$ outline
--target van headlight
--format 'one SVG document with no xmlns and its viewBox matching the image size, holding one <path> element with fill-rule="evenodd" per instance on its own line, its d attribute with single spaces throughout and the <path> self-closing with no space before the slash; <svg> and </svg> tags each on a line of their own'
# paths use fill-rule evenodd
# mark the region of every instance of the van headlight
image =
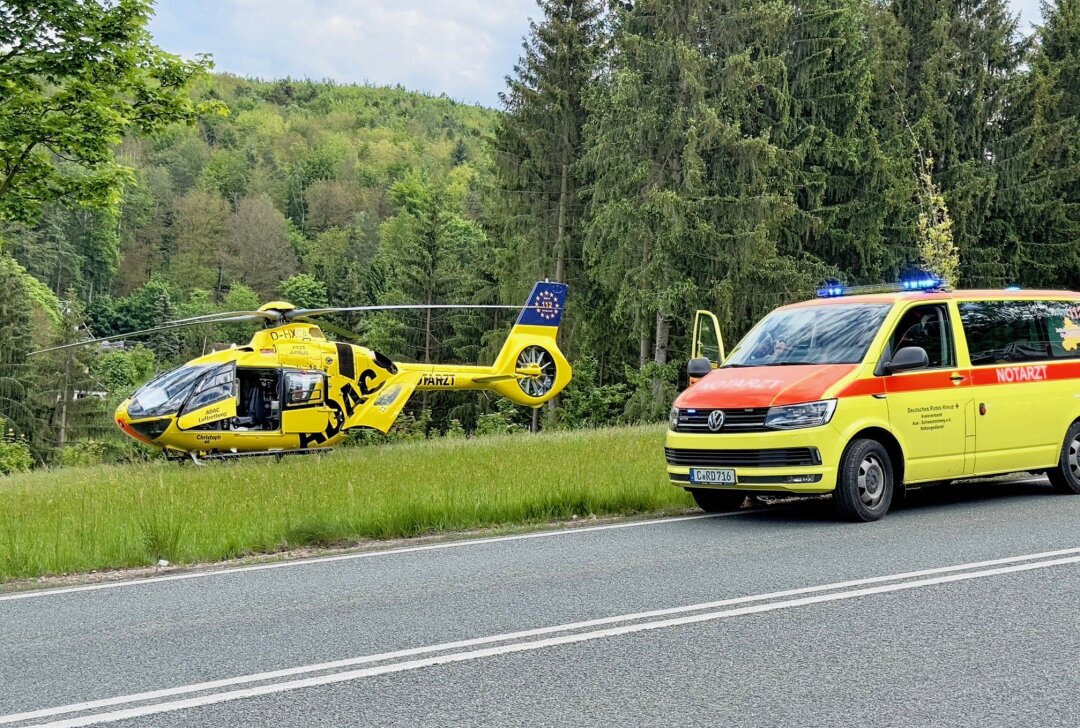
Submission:
<svg viewBox="0 0 1080 728">
<path fill-rule="evenodd" d="M 838 400 L 832 399 L 828 400 L 770 408 L 766 416 L 765 425 L 770 428 L 781 429 L 794 429 L 821 426 L 826 424 L 831 420 Z"/>
<path fill-rule="evenodd" d="M 674 407 L 670 410 L 669 417 L 669 428 L 672 430 L 676 430 L 679 422 L 680 411 L 678 407 Z"/>
</svg>

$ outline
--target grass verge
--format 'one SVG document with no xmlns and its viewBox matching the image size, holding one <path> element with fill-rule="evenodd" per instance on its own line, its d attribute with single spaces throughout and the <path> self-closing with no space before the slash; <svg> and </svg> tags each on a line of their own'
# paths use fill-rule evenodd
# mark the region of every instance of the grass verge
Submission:
<svg viewBox="0 0 1080 728">
<path fill-rule="evenodd" d="M 0 478 L 0 582 L 48 575 L 151 565 L 164 558 L 175 564 L 206 562 L 314 545 L 327 545 L 364 539 L 387 539 L 487 527 L 534 523 L 588 516 L 632 515 L 692 506 L 690 496 L 667 483 L 662 456 L 662 430 L 654 426 L 507 437 L 428 441 L 340 451 L 320 456 L 211 464 L 204 468 L 166 463 L 69 469 Z"/>
</svg>

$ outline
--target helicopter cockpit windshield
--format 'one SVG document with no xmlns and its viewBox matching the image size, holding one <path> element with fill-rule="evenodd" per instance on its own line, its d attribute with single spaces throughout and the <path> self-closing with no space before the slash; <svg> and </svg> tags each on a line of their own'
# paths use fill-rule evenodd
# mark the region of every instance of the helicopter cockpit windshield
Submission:
<svg viewBox="0 0 1080 728">
<path fill-rule="evenodd" d="M 180 409 L 196 384 L 211 366 L 207 365 L 196 365 L 192 366 L 183 366 L 163 374 L 142 387 L 133 395 L 127 411 L 134 418 L 159 417 L 174 414 Z"/>
</svg>

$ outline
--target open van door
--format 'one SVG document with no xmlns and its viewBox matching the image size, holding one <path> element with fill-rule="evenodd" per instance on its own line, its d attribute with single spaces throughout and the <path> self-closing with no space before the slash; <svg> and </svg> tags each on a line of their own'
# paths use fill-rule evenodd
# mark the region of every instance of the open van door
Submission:
<svg viewBox="0 0 1080 728">
<path fill-rule="evenodd" d="M 231 362 L 211 369 L 198 382 L 179 413 L 178 426 L 180 430 L 189 430 L 222 420 L 234 418 L 237 412 L 236 362 Z"/>
<path fill-rule="evenodd" d="M 692 343 L 691 360 L 688 368 L 689 384 L 693 384 L 710 371 L 720 366 L 725 358 L 725 350 L 718 320 L 712 312 L 705 310 L 697 310 L 695 314 Z"/>
</svg>

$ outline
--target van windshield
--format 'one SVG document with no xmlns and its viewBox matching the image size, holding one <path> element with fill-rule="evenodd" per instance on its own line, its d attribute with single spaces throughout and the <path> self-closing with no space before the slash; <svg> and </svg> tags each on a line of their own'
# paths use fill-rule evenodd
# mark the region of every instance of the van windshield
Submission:
<svg viewBox="0 0 1080 728">
<path fill-rule="evenodd" d="M 764 318 L 740 343 L 725 363 L 723 367 L 746 367 L 796 365 L 852 364 L 861 362 L 890 309 L 892 304 L 865 304 L 837 303 L 833 304 L 776 310 Z"/>
</svg>

